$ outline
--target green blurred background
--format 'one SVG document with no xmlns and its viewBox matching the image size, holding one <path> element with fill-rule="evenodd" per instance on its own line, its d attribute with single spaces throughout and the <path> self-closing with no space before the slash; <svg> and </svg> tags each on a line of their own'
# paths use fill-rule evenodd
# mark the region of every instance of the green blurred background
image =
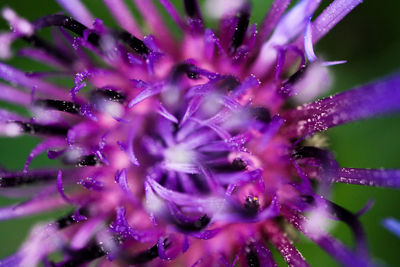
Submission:
<svg viewBox="0 0 400 267">
<path fill-rule="evenodd" d="M 400 69 L 400 0 L 390 0 L 370 1 L 366 0 L 331 31 L 316 47 L 316 53 L 328 60 L 348 60 L 347 64 L 331 67 L 334 81 L 331 92 L 339 92 L 395 72 Z M 328 130 L 329 143 L 341 166 L 365 168 L 400 168 L 400 115 L 393 115 L 357 122 Z M 339 184 L 334 186 L 333 201 L 353 211 L 358 211 L 370 199 L 376 200 L 372 210 L 362 217 L 373 258 L 384 266 L 400 266 L 400 258 L 398 254 L 400 247 L 400 240 L 386 230 L 381 225 L 381 220 L 389 216 L 400 219 L 400 192 L 395 190 L 365 187 Z M 3 222 L 0 222 L 0 258 L 9 255 L 17 249 L 35 222 L 49 220 L 64 214 L 65 209 L 43 215 Z M 22 169 L 26 158 L 30 151 L 39 140 L 33 137 L 23 137 L 11 139 L 0 138 L 0 166 L 15 170 Z M 34 19 L 44 15 L 59 12 L 60 8 L 54 0 L 0 0 L 0 7 L 9 6 L 13 8 L 21 15 L 29 19 Z M 327 254 L 305 238 L 300 236 L 296 245 L 312 266 L 338 266 Z M 108 26 L 116 26 L 101 0 L 84 0 L 96 17 L 102 18 Z M 253 7 L 253 22 L 261 21 L 272 0 L 255 0 Z M 21 58 L 13 58 L 9 63 L 28 71 L 43 70 L 48 67 Z M 338 222 L 333 229 L 333 234 L 347 244 L 352 245 L 351 234 L 347 227 Z M 34 160 L 32 167 L 46 166 L 53 163 L 43 155 Z M 0 206 L 12 204 L 15 200 L 0 197 Z M 0 29 L 7 30 L 7 24 L 1 19 Z M 323 0 L 319 11 L 331 2 Z M 129 6 L 135 14 L 132 1 L 127 0 Z M 0 107 L 10 106 L 0 101 Z M 282 259 L 279 259 L 280 265 L 285 266 Z M 171 0 L 180 6 L 180 1 Z M 18 42 L 15 47 L 23 44 Z M 26 111 L 18 109 L 19 113 Z"/>
</svg>

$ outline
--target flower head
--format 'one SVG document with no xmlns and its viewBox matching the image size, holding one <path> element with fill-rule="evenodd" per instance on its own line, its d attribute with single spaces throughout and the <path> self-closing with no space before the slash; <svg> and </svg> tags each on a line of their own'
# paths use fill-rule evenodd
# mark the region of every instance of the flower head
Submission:
<svg viewBox="0 0 400 267">
<path fill-rule="evenodd" d="M 216 1 L 212 14 L 220 19 L 218 34 L 205 26 L 202 13 L 196 0 L 183 0 L 185 14 L 181 16 L 169 0 L 158 0 L 183 33 L 182 41 L 173 37 L 152 1 L 133 0 L 151 33 L 147 34 L 139 27 L 122 0 L 103 0 L 121 27 L 113 29 L 94 18 L 79 0 L 57 0 L 72 16 L 53 14 L 29 22 L 7 7 L 2 16 L 10 23 L 11 31 L 1 34 L 0 57 L 11 57 L 10 44 L 20 38 L 28 43 L 19 54 L 54 66 L 54 71 L 29 74 L 0 62 L 1 91 L 0 99 L 29 108 L 31 118 L 0 109 L 0 134 L 11 137 L 27 134 L 42 137 L 42 142 L 33 149 L 20 172 L 1 171 L 0 187 L 21 196 L 29 192 L 33 198 L 16 206 L 0 208 L 0 219 L 11 219 L 68 205 L 75 207 L 73 212 L 53 222 L 35 227 L 24 245 L 13 255 L 0 262 L 7 266 L 29 266 L 42 262 L 50 266 L 79 266 L 98 259 L 106 266 L 140 265 L 169 266 L 277 266 L 268 247 L 274 246 L 290 266 L 309 266 L 292 242 L 289 227 L 296 228 L 345 266 L 372 266 L 359 217 L 371 206 L 355 214 L 329 200 L 331 186 L 334 182 L 400 188 L 400 171 L 345 168 L 340 167 L 331 152 L 321 145 L 319 133 L 338 125 L 400 109 L 400 76 L 396 76 L 313 102 L 295 107 L 292 102 L 305 103 L 329 87 L 330 81 L 328 67 L 346 61 L 325 61 L 314 53 L 314 44 L 361 1 L 334 0 L 320 15 L 312 19 L 321 0 L 300 0 L 288 11 L 289 0 L 275 0 L 260 26 L 250 25 L 251 4 L 247 1 Z M 331 219 L 345 222 L 354 234 L 355 247 L 350 249 L 328 234 Z M 62 166 L 45 169 L 30 169 L 30 162 L 45 151 L 50 159 L 60 159 Z M 52 28 L 54 37 L 51 42 L 38 35 L 43 28 Z M 54 81 L 54 76 L 67 80 L 73 84 L 68 89 Z M 56 262 L 49 260 L 50 253 L 63 252 L 63 260 Z"/>
</svg>

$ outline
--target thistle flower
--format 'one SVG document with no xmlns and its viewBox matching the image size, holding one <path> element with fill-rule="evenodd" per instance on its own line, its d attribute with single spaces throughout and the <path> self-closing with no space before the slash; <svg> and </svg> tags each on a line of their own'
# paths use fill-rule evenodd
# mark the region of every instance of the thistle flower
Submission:
<svg viewBox="0 0 400 267">
<path fill-rule="evenodd" d="M 372 266 L 359 217 L 368 210 L 370 204 L 355 214 L 329 200 L 332 183 L 400 188 L 400 170 L 340 168 L 331 152 L 321 145 L 319 133 L 335 126 L 400 109 L 400 76 L 396 75 L 337 95 L 294 107 L 291 100 L 303 103 L 309 101 L 330 86 L 327 67 L 345 61 L 324 61 L 315 54 L 313 46 L 349 12 L 362 1 L 358 0 L 334 0 L 317 18 L 312 17 L 321 0 L 300 0 L 287 12 L 290 0 L 275 0 L 259 27 L 249 24 L 251 7 L 248 1 L 227 1 L 213 14 L 220 18 L 218 34 L 205 26 L 202 13 L 195 0 L 183 0 L 185 14 L 181 15 L 168 0 L 158 0 L 184 35 L 181 41 L 174 39 L 152 1 L 133 0 L 151 33 L 147 35 L 138 25 L 121 0 L 103 0 L 121 27 L 116 29 L 109 28 L 99 19 L 95 19 L 79 0 L 57 0 L 72 15 L 52 14 L 30 22 L 18 16 L 15 11 L 5 7 L 2 14 L 13 30 L 1 35 L 0 55 L 5 58 L 12 56 L 11 43 L 20 38 L 28 43 L 19 54 L 53 66 L 55 71 L 28 74 L 4 63 L 0 63 L 1 90 L 0 99 L 28 108 L 33 116 L 29 118 L 4 109 L 0 110 L 0 133 L 6 136 L 33 135 L 42 137 L 42 142 L 32 150 L 21 172 L 2 171 L 0 181 L 3 194 L 18 197 L 30 195 L 30 199 L 19 204 L 0 208 L 0 219 L 6 220 L 68 206 L 74 207 L 73 212 L 50 223 L 37 225 L 17 253 L 1 261 L 0 266 L 33 266 L 41 262 L 47 266 L 80 266 L 99 259 L 101 266 L 149 265 L 154 266 L 277 266 L 268 247 L 274 246 L 290 266 L 309 266 L 293 244 L 291 234 L 296 228 L 345 266 Z M 354 248 L 349 248 L 328 234 L 331 219 L 345 222 L 354 234 Z M 45 169 L 30 169 L 30 161 L 46 151 L 49 158 L 61 160 L 62 166 Z M 42 39 L 39 32 L 45 28 L 52 28 L 53 41 Z M 74 82 L 72 86 L 59 85 L 54 76 Z M 49 258 L 53 252 L 62 252 L 62 260 L 55 262 Z"/>
</svg>

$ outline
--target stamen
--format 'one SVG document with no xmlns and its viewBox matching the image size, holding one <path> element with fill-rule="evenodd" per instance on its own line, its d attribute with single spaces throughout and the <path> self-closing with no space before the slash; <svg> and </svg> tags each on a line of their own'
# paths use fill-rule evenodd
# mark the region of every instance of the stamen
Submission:
<svg viewBox="0 0 400 267">
<path fill-rule="evenodd" d="M 171 78 L 170 82 L 173 84 L 177 83 L 183 74 L 186 74 L 188 78 L 193 79 L 197 79 L 201 76 L 195 71 L 195 66 L 191 64 L 186 63 L 182 63 L 175 66 L 171 72 Z"/>
<path fill-rule="evenodd" d="M 150 49 L 145 45 L 143 41 L 134 36 L 128 32 L 126 31 L 121 31 L 116 33 L 116 36 L 124 42 L 137 53 L 145 57 L 146 56 L 150 53 Z"/>
<path fill-rule="evenodd" d="M 307 68 L 307 65 L 302 65 L 299 69 L 284 82 L 283 83 L 279 91 L 278 92 L 282 95 L 290 95 L 290 93 L 292 86 L 300 80 L 304 75 Z"/>
<path fill-rule="evenodd" d="M 43 17 L 34 22 L 35 27 L 38 29 L 45 27 L 54 26 L 59 26 L 69 30 L 80 36 L 84 36 L 84 31 L 88 29 L 86 26 L 77 21 L 71 17 L 70 17 L 63 15 L 57 14 L 53 14 L 55 15 L 51 15 Z M 97 34 L 92 32 L 88 35 L 87 39 L 89 42 L 95 46 L 99 46 L 99 44 L 100 36 Z"/>
<path fill-rule="evenodd" d="M 211 219 L 210 217 L 209 217 L 205 214 L 197 220 L 192 222 L 184 222 L 176 220 L 175 221 L 179 229 L 189 232 L 197 232 L 203 229 L 210 223 Z"/>
<path fill-rule="evenodd" d="M 271 121 L 271 117 L 270 112 L 267 108 L 263 107 L 253 107 L 255 108 L 251 108 L 250 111 L 253 116 L 257 120 L 265 123 L 269 123 Z"/>
<path fill-rule="evenodd" d="M 56 179 L 56 175 L 48 173 L 48 174 L 26 173 L 19 173 L 21 174 L 16 174 L 8 175 L 1 177 L 0 178 L 0 188 L 15 187 L 23 185 L 28 185 L 33 184 L 44 183 Z"/>
<path fill-rule="evenodd" d="M 260 267 L 260 263 L 258 257 L 256 253 L 252 247 L 253 246 L 248 246 L 246 249 L 246 259 L 248 267 Z"/>
<path fill-rule="evenodd" d="M 11 121 L 8 123 L 13 123 L 17 124 L 21 127 L 23 132 L 26 133 L 36 135 L 34 134 L 53 135 L 66 135 L 68 131 L 68 128 L 66 127 L 55 125 L 42 125 L 34 123 L 25 122 L 17 121 Z"/>
<path fill-rule="evenodd" d="M 232 163 L 232 167 L 236 170 L 238 171 L 245 170 L 247 166 L 247 163 L 243 160 L 240 158 L 235 158 Z"/>
<path fill-rule="evenodd" d="M 71 212 L 65 216 L 60 218 L 55 222 L 57 225 L 58 229 L 63 229 L 69 226 L 78 222 L 75 217 L 75 212 Z M 87 216 L 88 214 L 88 210 L 84 208 L 83 208 L 79 210 L 79 213 L 84 216 Z"/>
<path fill-rule="evenodd" d="M 98 164 L 100 164 L 100 162 L 96 155 L 92 154 L 90 155 L 88 155 L 80 157 L 77 161 L 77 163 L 75 163 L 77 167 L 90 166 L 94 166 Z"/>
<path fill-rule="evenodd" d="M 114 90 L 110 89 L 99 89 L 92 92 L 91 96 L 93 99 L 94 100 L 99 97 L 106 100 L 115 102 L 120 103 L 122 104 L 126 99 L 125 95 L 122 94 Z"/>
<path fill-rule="evenodd" d="M 55 266 L 60 267 L 71 267 L 80 266 L 85 263 L 90 262 L 105 255 L 107 253 L 104 247 L 99 243 L 93 243 L 79 250 L 73 251 L 70 252 L 70 259 L 61 263 L 59 263 Z"/>
<path fill-rule="evenodd" d="M 215 86 L 224 93 L 233 91 L 236 88 L 240 85 L 240 83 L 236 77 L 232 76 L 228 76 L 223 79 L 219 80 L 221 81 L 216 82 Z"/>
<path fill-rule="evenodd" d="M 250 13 L 250 4 L 246 3 L 238 15 L 238 21 L 230 46 L 231 53 L 235 53 L 237 49 L 242 43 L 244 39 L 249 23 Z"/>
<path fill-rule="evenodd" d="M 258 198 L 253 196 L 247 196 L 244 205 L 244 207 L 249 214 L 254 215 L 258 213 L 260 206 Z"/>
<path fill-rule="evenodd" d="M 126 261 L 130 264 L 140 264 L 148 262 L 158 257 L 158 246 L 157 244 L 155 245 L 149 249 L 138 254 L 132 257 L 128 260 Z"/>
<path fill-rule="evenodd" d="M 59 100 L 45 99 L 35 100 L 34 105 L 44 107 L 49 109 L 53 109 L 73 114 L 78 114 L 80 111 L 80 105 L 71 102 Z"/>
<path fill-rule="evenodd" d="M 188 17 L 195 19 L 200 19 L 201 17 L 197 1 L 195 0 L 184 0 L 184 5 L 185 11 Z"/>
</svg>

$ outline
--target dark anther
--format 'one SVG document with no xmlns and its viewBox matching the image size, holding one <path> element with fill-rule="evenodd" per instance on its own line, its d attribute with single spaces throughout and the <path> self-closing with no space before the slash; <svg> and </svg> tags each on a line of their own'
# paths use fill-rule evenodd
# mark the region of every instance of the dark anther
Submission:
<svg viewBox="0 0 400 267">
<path fill-rule="evenodd" d="M 125 95 L 122 94 L 114 90 L 110 89 L 99 89 L 94 91 L 91 94 L 91 101 L 92 99 L 95 103 L 98 98 L 99 98 L 114 102 L 121 103 L 122 104 L 126 99 Z"/>
<path fill-rule="evenodd" d="M 248 267 L 260 267 L 260 263 L 256 252 L 254 250 L 253 246 L 250 245 L 247 249 L 246 247 L 245 256 L 246 254 L 246 259 Z"/>
<path fill-rule="evenodd" d="M 177 83 L 178 81 L 182 76 L 182 75 L 186 74 L 188 78 L 193 79 L 197 79 L 201 76 L 195 71 L 195 66 L 191 64 L 185 63 L 184 63 L 176 65 L 173 69 L 172 68 L 170 82 L 173 84 Z"/>
<path fill-rule="evenodd" d="M 74 216 L 75 212 L 71 212 L 65 216 L 58 219 L 56 222 L 58 229 L 63 229 L 73 224 L 77 223 L 77 222 L 74 218 Z M 79 214 L 86 216 L 88 215 L 88 210 L 84 208 L 83 208 L 79 210 Z"/>
<path fill-rule="evenodd" d="M 189 232 L 197 232 L 205 228 L 210 223 L 211 219 L 212 218 L 208 217 L 206 214 L 194 221 L 178 221 L 175 217 L 175 222 L 178 228 L 181 230 Z"/>
<path fill-rule="evenodd" d="M 281 91 L 282 91 L 286 92 L 289 87 L 290 87 L 299 81 L 303 76 L 304 75 L 307 68 L 307 65 L 302 65 L 299 69 L 298 71 L 297 71 L 292 75 L 283 83 L 281 87 Z"/>
<path fill-rule="evenodd" d="M 126 31 L 120 31 L 116 33 L 117 38 L 121 40 L 125 43 L 131 48 L 138 54 L 142 56 L 146 56 L 150 53 L 150 49 L 145 45 L 143 41 L 134 36 L 128 32 Z"/>
<path fill-rule="evenodd" d="M 41 173 L 43 174 L 35 173 L 17 173 L 15 174 L 7 174 L 2 177 L 0 177 L 0 188 L 13 187 L 21 186 L 25 185 L 38 184 L 43 183 L 57 179 L 55 174 L 47 173 Z"/>
<path fill-rule="evenodd" d="M 88 166 L 94 166 L 98 164 L 99 162 L 99 160 L 96 155 L 92 154 L 88 155 L 86 155 L 81 157 L 76 161 L 75 165 L 79 167 Z"/>
<path fill-rule="evenodd" d="M 228 76 L 223 79 L 217 82 L 215 85 L 218 89 L 224 93 L 226 92 L 230 92 L 232 91 L 240 85 L 240 83 L 237 78 L 236 78 L 233 76 Z"/>
<path fill-rule="evenodd" d="M 128 256 L 124 257 L 124 259 L 127 263 L 132 264 L 142 264 L 150 261 L 158 257 L 158 244 L 155 245 L 149 249 L 132 256 Z M 163 243 L 165 249 L 166 249 L 172 244 L 167 240 L 169 239 L 165 239 Z"/>
<path fill-rule="evenodd" d="M 247 196 L 245 200 L 244 207 L 246 211 L 247 212 L 251 215 L 254 215 L 258 213 L 260 206 L 258 198 L 253 196 Z"/>
<path fill-rule="evenodd" d="M 56 266 L 61 267 L 74 267 L 81 266 L 82 264 L 90 262 L 105 255 L 107 253 L 105 249 L 101 244 L 96 243 L 92 243 L 81 249 L 69 251 L 70 257 L 68 260 L 62 262 L 57 264 Z"/>
<path fill-rule="evenodd" d="M 68 131 L 68 128 L 66 127 L 61 126 L 57 125 L 42 125 L 34 123 L 25 122 L 17 121 L 13 121 L 10 123 L 15 123 L 19 125 L 25 133 L 32 134 L 54 135 L 66 135 Z"/>
<path fill-rule="evenodd" d="M 292 156 L 294 159 L 311 158 L 319 158 L 324 155 L 322 155 L 322 153 L 324 150 L 321 149 L 316 147 L 306 146 L 304 146 L 297 149 L 296 150 L 292 155 Z"/>
<path fill-rule="evenodd" d="M 33 24 L 39 29 L 44 27 L 55 26 L 59 26 L 69 30 L 80 36 L 84 36 L 84 31 L 88 28 L 82 24 L 71 17 L 59 14 L 53 14 L 55 15 L 50 15 L 39 19 Z M 97 34 L 92 32 L 88 35 L 87 39 L 89 42 L 95 46 L 99 46 L 100 36 Z"/>
<path fill-rule="evenodd" d="M 271 117 L 270 112 L 267 108 L 261 107 L 254 107 L 250 109 L 250 111 L 253 117 L 257 120 L 261 122 L 268 123 L 271 121 Z"/>
<path fill-rule="evenodd" d="M 193 72 L 189 70 L 189 71 L 186 72 L 187 77 L 190 79 L 199 79 L 200 77 L 200 75 L 198 73 L 194 72 Z"/>
<path fill-rule="evenodd" d="M 213 169 L 219 172 L 236 172 L 245 170 L 247 167 L 247 162 L 240 158 L 236 158 L 230 163 L 224 163 L 219 165 L 212 166 Z"/>
<path fill-rule="evenodd" d="M 34 105 L 35 105 L 47 108 L 61 111 L 73 114 L 78 114 L 80 110 L 80 105 L 76 104 L 72 102 L 59 100 L 45 99 L 35 100 Z"/>
<path fill-rule="evenodd" d="M 243 8 L 239 11 L 238 17 L 238 21 L 231 43 L 230 48 L 232 53 L 236 52 L 236 49 L 241 45 L 243 41 L 249 24 L 250 12 L 250 4 L 246 3 Z"/>
<path fill-rule="evenodd" d="M 361 223 L 356 215 L 344 208 L 332 202 L 328 202 L 329 206 L 334 216 L 335 216 L 340 220 L 347 224 L 351 229 L 358 244 L 357 245 L 365 246 L 365 236 L 363 228 Z M 358 249 L 365 250 L 367 249 L 364 247 L 358 247 Z"/>
<path fill-rule="evenodd" d="M 245 170 L 247 166 L 247 164 L 243 159 L 239 158 L 235 158 L 232 162 L 232 166 L 234 169 L 238 171 Z"/>
<path fill-rule="evenodd" d="M 184 5 L 185 11 L 188 17 L 195 19 L 200 19 L 201 17 L 198 5 L 197 0 L 184 0 Z"/>
<path fill-rule="evenodd" d="M 69 30 L 74 33 L 82 37 L 84 33 L 88 28 L 84 25 L 70 17 L 64 15 L 56 14 L 43 17 L 34 22 L 36 29 L 52 26 L 59 26 Z M 144 42 L 129 33 L 125 31 L 119 31 L 114 34 L 116 38 L 124 42 L 130 47 L 137 53 L 143 56 L 147 56 L 150 51 L 148 47 L 144 44 Z M 95 46 L 99 46 L 101 37 L 97 33 L 91 32 L 87 35 L 87 39 L 91 44 Z"/>
<path fill-rule="evenodd" d="M 303 195 L 302 194 L 301 199 L 308 204 L 313 204 L 314 202 L 315 201 L 313 196 L 309 195 Z"/>
<path fill-rule="evenodd" d="M 66 53 L 60 50 L 56 47 L 52 45 L 38 36 L 34 34 L 35 35 L 21 37 L 23 38 L 22 39 L 35 47 L 39 48 L 45 51 L 46 51 L 46 53 L 50 54 L 64 63 L 68 64 L 69 65 L 73 63 L 73 59 L 65 54 Z"/>
</svg>

